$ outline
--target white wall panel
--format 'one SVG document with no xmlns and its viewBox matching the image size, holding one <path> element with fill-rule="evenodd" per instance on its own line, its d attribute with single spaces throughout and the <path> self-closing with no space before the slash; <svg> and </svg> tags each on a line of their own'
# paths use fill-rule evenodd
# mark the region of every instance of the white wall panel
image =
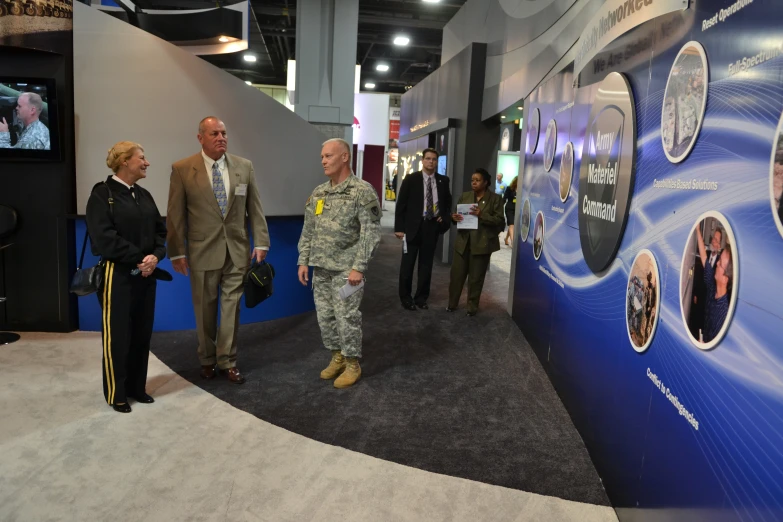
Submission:
<svg viewBox="0 0 783 522">
<path fill-rule="evenodd" d="M 147 178 L 140 183 L 152 193 L 162 214 L 166 212 L 171 163 L 201 150 L 196 137 L 198 123 L 204 116 L 219 116 L 226 124 L 229 137 L 229 152 L 248 158 L 253 162 L 266 215 L 302 215 L 304 202 L 316 184 L 325 180 L 320 163 L 320 147 L 325 138 L 319 131 L 270 97 L 238 79 L 180 48 L 90 7 L 74 2 L 74 59 L 77 199 L 77 211 L 84 214 L 91 187 L 111 173 L 105 165 L 106 152 L 116 141 L 129 140 L 141 143 L 151 164 Z"/>
</svg>

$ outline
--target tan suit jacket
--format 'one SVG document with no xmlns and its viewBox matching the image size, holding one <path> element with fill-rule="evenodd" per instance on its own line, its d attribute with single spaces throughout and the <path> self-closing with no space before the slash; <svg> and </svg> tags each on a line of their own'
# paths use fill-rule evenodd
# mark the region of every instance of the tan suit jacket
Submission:
<svg viewBox="0 0 783 522">
<path fill-rule="evenodd" d="M 219 270 L 225 265 L 227 248 L 234 266 L 241 268 L 249 266 L 251 252 L 247 229 L 248 218 L 252 229 L 255 247 L 269 247 L 270 239 L 256 183 L 252 164 L 249 160 L 227 153 L 226 160 L 230 181 L 226 215 L 224 220 L 213 192 L 201 152 L 172 164 L 167 217 L 167 246 L 169 258 L 186 255 L 191 269 L 197 271 Z M 246 196 L 235 195 L 239 185 L 247 185 Z"/>
</svg>

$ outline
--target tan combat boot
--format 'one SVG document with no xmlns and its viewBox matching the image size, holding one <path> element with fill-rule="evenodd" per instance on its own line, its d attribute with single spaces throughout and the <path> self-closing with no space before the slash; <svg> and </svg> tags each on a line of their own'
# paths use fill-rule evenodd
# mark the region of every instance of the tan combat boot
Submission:
<svg viewBox="0 0 783 522">
<path fill-rule="evenodd" d="M 335 380 L 334 384 L 335 388 L 346 388 L 351 386 L 361 377 L 361 370 L 358 358 L 352 357 L 348 357 L 346 360 L 346 366 L 344 372 Z"/>
<path fill-rule="evenodd" d="M 320 378 L 326 380 L 330 380 L 339 376 L 346 368 L 346 359 L 339 350 L 337 351 L 332 351 L 332 358 L 329 364 L 320 374 Z"/>
</svg>

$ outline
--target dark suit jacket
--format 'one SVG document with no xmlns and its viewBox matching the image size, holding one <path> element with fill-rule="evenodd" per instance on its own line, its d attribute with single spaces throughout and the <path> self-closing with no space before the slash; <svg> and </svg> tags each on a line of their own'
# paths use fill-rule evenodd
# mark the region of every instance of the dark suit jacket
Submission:
<svg viewBox="0 0 783 522">
<path fill-rule="evenodd" d="M 481 210 L 478 229 L 474 230 L 458 230 L 455 245 L 455 252 L 463 254 L 469 242 L 471 255 L 490 254 L 500 249 L 498 235 L 504 228 L 505 223 L 504 212 L 504 201 L 502 197 L 488 190 L 481 199 L 476 203 L 473 191 L 464 192 L 458 200 L 458 204 L 478 203 Z"/>
<path fill-rule="evenodd" d="M 704 313 L 704 306 L 706 303 L 706 297 L 707 290 L 704 281 L 704 268 L 697 253 L 696 262 L 694 266 L 693 287 L 693 294 L 697 299 L 697 303 L 692 306 L 692 313 L 695 317 L 694 321 L 697 328 L 702 324 Z M 713 263 L 711 263 L 713 270 L 720 258 L 723 249 L 718 251 Z M 707 251 L 707 261 L 709 262 L 711 251 Z"/>
<path fill-rule="evenodd" d="M 394 232 L 404 232 L 408 241 L 414 240 L 423 219 L 424 200 L 425 196 L 424 189 L 423 173 L 419 171 L 406 176 L 397 195 L 395 214 L 395 221 Z M 442 220 L 438 231 L 442 234 L 449 230 L 451 221 L 450 217 L 451 203 L 450 182 L 448 177 L 436 173 L 434 174 L 438 197 L 438 215 Z"/>
</svg>

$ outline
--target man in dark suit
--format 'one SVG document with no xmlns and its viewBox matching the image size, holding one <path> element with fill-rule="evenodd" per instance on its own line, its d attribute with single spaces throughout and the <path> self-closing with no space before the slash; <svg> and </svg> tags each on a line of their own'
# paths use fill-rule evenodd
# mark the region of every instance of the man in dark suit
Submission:
<svg viewBox="0 0 783 522">
<path fill-rule="evenodd" d="M 691 332 L 696 339 L 699 339 L 699 331 L 703 329 L 706 310 L 705 307 L 707 301 L 706 288 L 704 281 L 704 268 L 697 258 L 694 268 L 693 291 L 693 302 L 691 308 L 689 325 Z M 721 228 L 717 228 L 713 233 L 710 243 L 710 250 L 707 259 L 714 271 L 717 262 L 720 258 L 722 252 L 721 245 L 723 232 Z"/>
<path fill-rule="evenodd" d="M 448 231 L 450 224 L 451 195 L 449 178 L 436 172 L 438 153 L 433 148 L 423 150 L 422 171 L 412 173 L 403 180 L 397 197 L 395 213 L 395 235 L 405 242 L 401 263 L 399 281 L 399 295 L 404 308 L 414 311 L 418 308 L 426 309 L 430 291 L 432 265 L 439 235 Z M 415 296 L 411 298 L 413 272 L 418 257 L 418 282 Z"/>
</svg>

